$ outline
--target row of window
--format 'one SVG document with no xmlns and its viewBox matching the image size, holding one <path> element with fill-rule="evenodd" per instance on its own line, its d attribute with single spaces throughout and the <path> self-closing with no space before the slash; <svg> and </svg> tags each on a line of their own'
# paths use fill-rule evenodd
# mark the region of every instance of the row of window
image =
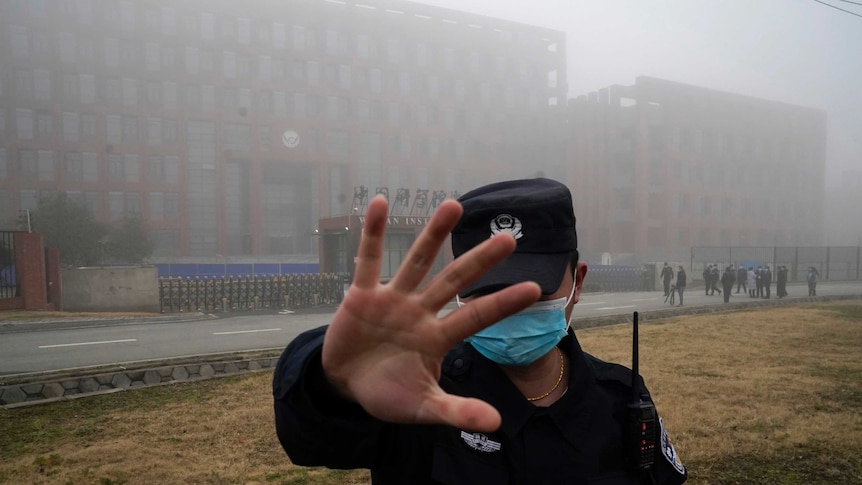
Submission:
<svg viewBox="0 0 862 485">
<path fill-rule="evenodd" d="M 55 151 L 41 150 L 18 149 L 17 175 L 22 180 L 52 181 L 62 179 L 66 181 L 95 182 L 105 181 L 128 182 L 135 183 L 143 180 L 155 183 L 175 183 L 179 181 L 179 157 L 173 156 L 152 155 L 147 158 L 145 165 L 141 163 L 139 155 L 113 153 L 107 154 L 107 179 L 101 177 L 99 154 L 90 152 L 64 152 L 60 161 Z M 10 178 L 9 165 L 5 148 L 0 148 L 0 180 Z"/>
<path fill-rule="evenodd" d="M 368 27 L 370 33 L 354 33 L 279 22 L 261 21 L 232 16 L 219 16 L 208 11 L 196 15 L 183 17 L 183 24 L 190 40 L 201 40 L 207 43 L 234 43 L 244 47 L 253 45 L 257 49 L 269 47 L 276 50 L 307 51 L 340 58 L 377 60 L 392 64 L 411 63 L 418 67 L 434 66 L 449 70 L 464 70 L 502 78 L 517 75 L 519 66 L 536 60 L 540 56 L 535 55 L 528 61 L 520 61 L 503 55 L 464 50 L 451 44 L 456 42 L 452 36 L 439 38 L 448 40 L 451 45 L 423 42 L 409 43 L 391 34 L 379 36 L 372 25 Z M 140 15 L 132 2 L 106 2 L 98 7 L 104 14 L 105 28 L 118 28 L 125 33 L 134 32 L 138 25 L 137 19 L 143 16 L 145 30 L 150 37 L 156 32 L 170 37 L 178 34 L 176 12 L 172 8 L 151 9 Z M 37 54 L 49 44 L 48 33 L 21 25 L 12 25 L 8 34 L 13 55 L 28 57 L 34 50 Z M 57 44 L 62 58 L 71 62 L 79 60 L 75 46 L 84 46 L 83 52 L 94 51 L 91 39 L 66 31 L 59 31 Z M 522 44 L 527 44 L 538 53 L 556 50 L 556 45 L 523 31 L 516 36 Z M 80 22 L 89 24 L 93 22 L 92 5 L 71 9 L 76 11 L 63 14 L 61 9 L 57 12 L 67 18 L 77 16 Z M 495 40 L 503 41 L 513 38 L 510 33 L 494 28 Z M 62 2 L 65 7 L 71 7 L 68 2 Z"/>
<path fill-rule="evenodd" d="M 141 104 L 168 109 L 188 108 L 194 111 L 212 112 L 221 108 L 234 115 L 239 107 L 248 110 L 254 108 L 265 114 L 277 114 L 276 98 L 288 99 L 292 93 L 276 90 L 252 90 L 248 88 L 218 87 L 211 85 L 179 85 L 174 82 L 148 81 L 127 77 L 97 77 L 93 75 L 72 73 L 62 74 L 62 92 L 56 95 L 53 88 L 55 72 L 44 69 L 16 69 L 15 74 L 15 95 L 21 99 L 31 97 L 36 100 L 53 101 L 59 99 L 72 103 L 93 104 L 97 103 L 97 85 L 102 94 L 98 99 L 108 104 L 135 107 Z M 460 105 L 472 102 L 486 108 L 501 109 L 526 108 L 532 111 L 548 104 L 547 97 L 542 88 L 469 81 L 435 76 L 421 76 L 402 71 L 388 71 L 340 66 L 298 61 L 295 68 L 306 81 L 301 84 L 313 87 L 323 85 L 339 88 L 343 90 L 389 97 L 393 94 L 403 97 L 419 97 L 431 102 L 450 101 Z M 361 99 L 353 94 L 340 96 L 348 100 Z M 4 94 L 2 75 L 0 75 L 0 95 Z M 321 68 L 324 74 L 324 82 L 319 81 Z M 314 94 L 296 93 L 305 96 L 318 96 Z"/>
<path fill-rule="evenodd" d="M 116 221 L 131 215 L 144 216 L 150 220 L 157 221 L 177 219 L 180 215 L 179 194 L 167 192 L 152 192 L 148 193 L 128 192 L 110 192 L 106 194 L 92 191 L 66 191 L 67 196 L 73 201 L 85 205 L 94 215 L 100 213 L 100 203 L 105 203 L 110 221 Z M 19 210 L 33 210 L 37 208 L 39 198 L 50 195 L 51 191 L 41 191 L 33 189 L 23 189 L 17 192 Z M 0 215 L 9 217 L 12 207 L 10 197 L 15 197 L 14 190 L 11 194 L 5 189 L 0 189 Z M 142 199 L 146 199 L 147 203 L 146 213 L 142 213 Z"/>
</svg>

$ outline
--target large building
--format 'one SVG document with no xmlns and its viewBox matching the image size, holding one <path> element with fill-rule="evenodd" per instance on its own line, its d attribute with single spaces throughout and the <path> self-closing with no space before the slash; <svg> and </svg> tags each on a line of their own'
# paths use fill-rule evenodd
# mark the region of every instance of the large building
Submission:
<svg viewBox="0 0 862 485">
<path fill-rule="evenodd" d="M 670 260 L 689 261 L 691 246 L 804 246 L 825 244 L 822 236 L 827 127 L 827 117 L 823 111 L 641 76 L 630 86 L 613 86 L 569 101 L 568 112 L 573 174 L 569 181 L 574 195 L 580 229 L 578 242 L 589 259 L 597 262 L 602 253 L 610 253 L 613 261 L 634 262 Z"/>
<path fill-rule="evenodd" d="M 101 221 L 116 222 L 128 214 L 139 214 L 150 229 L 158 258 L 177 260 L 237 257 L 317 259 L 321 247 L 321 270 L 349 270 L 352 240 L 346 235 L 361 219 L 367 194 L 389 190 L 395 216 L 412 216 L 401 224 L 408 240 L 435 205 L 434 194 L 452 194 L 500 177 L 564 173 L 564 146 L 540 143 L 549 114 L 566 108 L 565 36 L 562 32 L 403 1 L 389 0 L 346 1 L 334 0 L 244 1 L 8 0 L 0 5 L 0 219 L 12 219 L 23 209 L 33 209 L 40 195 L 61 190 L 86 203 Z M 405 241 L 393 241 L 393 265 L 400 261 Z M 540 147 L 541 158 L 523 159 Z"/>
</svg>

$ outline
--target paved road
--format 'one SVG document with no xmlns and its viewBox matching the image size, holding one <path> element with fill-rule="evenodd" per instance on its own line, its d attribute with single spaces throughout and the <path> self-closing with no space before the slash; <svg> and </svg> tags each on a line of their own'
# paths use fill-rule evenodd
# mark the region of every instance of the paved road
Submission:
<svg viewBox="0 0 862 485">
<path fill-rule="evenodd" d="M 29 328 L 26 324 L 0 330 L 0 375 L 18 374 L 217 353 L 265 349 L 281 349 L 302 331 L 328 323 L 332 311 L 320 312 L 299 312 L 291 314 L 240 315 L 209 319 L 179 322 L 87 324 L 34 325 Z M 661 292 L 584 294 L 574 311 L 574 319 L 586 319 L 628 313 L 634 311 L 647 312 L 668 307 Z M 822 283 L 818 284 L 818 296 L 862 294 L 862 282 Z M 685 294 L 685 306 L 721 305 L 724 301 L 720 295 L 705 296 L 702 289 L 693 289 Z M 788 286 L 789 298 L 807 296 L 807 287 L 803 285 Z M 731 301 L 751 301 L 748 296 L 741 293 L 732 295 Z"/>
</svg>

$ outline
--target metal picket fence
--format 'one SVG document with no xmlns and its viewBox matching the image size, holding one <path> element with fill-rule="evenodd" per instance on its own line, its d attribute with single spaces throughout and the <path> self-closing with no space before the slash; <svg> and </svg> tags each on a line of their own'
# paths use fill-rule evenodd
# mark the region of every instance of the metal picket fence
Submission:
<svg viewBox="0 0 862 485">
<path fill-rule="evenodd" d="M 347 274 L 338 273 L 309 274 L 227 276 L 195 277 L 159 277 L 159 299 L 161 312 L 189 312 L 193 311 L 214 312 L 225 312 L 264 309 L 292 309 L 337 304 L 342 301 Z"/>
</svg>

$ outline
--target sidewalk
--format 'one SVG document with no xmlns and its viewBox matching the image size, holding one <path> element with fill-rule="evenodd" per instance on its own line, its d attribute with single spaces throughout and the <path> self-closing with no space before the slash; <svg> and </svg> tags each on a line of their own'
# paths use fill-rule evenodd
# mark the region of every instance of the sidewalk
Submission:
<svg viewBox="0 0 862 485">
<path fill-rule="evenodd" d="M 31 331 L 63 328 L 110 325 L 117 324 L 174 322 L 214 318 L 213 316 L 199 312 L 162 314 L 158 313 L 134 312 L 50 312 L 10 310 L 12 311 L 0 311 L 0 333 L 8 333 L 18 331 Z"/>
</svg>

